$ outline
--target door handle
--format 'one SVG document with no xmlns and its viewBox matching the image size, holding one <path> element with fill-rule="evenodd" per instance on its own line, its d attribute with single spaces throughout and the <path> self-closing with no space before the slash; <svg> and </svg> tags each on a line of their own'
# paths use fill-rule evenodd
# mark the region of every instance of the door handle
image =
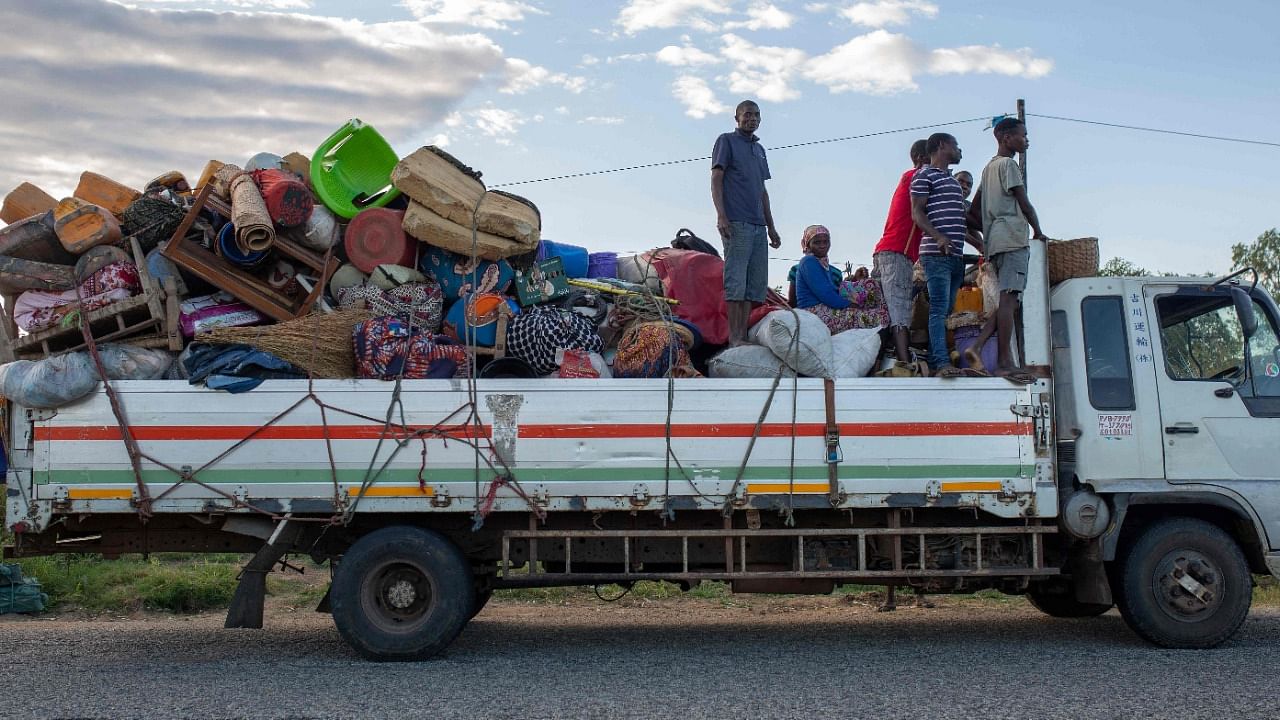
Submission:
<svg viewBox="0 0 1280 720">
<path fill-rule="evenodd" d="M 1199 428 L 1188 423 L 1170 426 L 1166 426 L 1164 429 L 1166 434 L 1199 434 Z"/>
<path fill-rule="evenodd" d="M 1229 398 L 1233 397 L 1234 393 L 1234 389 L 1230 387 L 1223 388 L 1219 388 L 1214 391 L 1215 396 L 1221 398 Z"/>
</svg>

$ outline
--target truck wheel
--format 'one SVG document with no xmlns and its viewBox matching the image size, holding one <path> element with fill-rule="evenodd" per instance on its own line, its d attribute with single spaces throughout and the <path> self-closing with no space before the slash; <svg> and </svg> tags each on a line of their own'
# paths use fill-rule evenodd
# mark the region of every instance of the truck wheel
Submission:
<svg viewBox="0 0 1280 720">
<path fill-rule="evenodd" d="M 1108 611 L 1113 606 L 1099 603 L 1087 603 L 1076 600 L 1073 587 L 1068 584 L 1044 584 L 1034 585 L 1028 590 L 1027 598 L 1034 607 L 1047 615 L 1058 618 L 1081 618 L 1098 616 Z"/>
<path fill-rule="evenodd" d="M 1252 580 L 1245 557 L 1236 542 L 1223 530 L 1207 522 L 1191 518 L 1172 518 L 1155 523 L 1144 530 L 1126 553 L 1121 570 L 1118 606 L 1125 621 L 1138 635 L 1157 645 L 1172 648 L 1209 648 L 1221 644 L 1236 632 L 1248 614 L 1252 598 Z"/>
<path fill-rule="evenodd" d="M 471 616 L 475 601 L 474 586 L 469 564 L 456 546 L 440 534 L 419 528 L 399 526 L 377 530 L 357 540 L 345 554 L 336 571 L 331 590 L 332 614 L 339 633 L 348 644 L 367 659 L 381 661 L 406 661 L 426 659 L 440 653 L 456 638 Z"/>
</svg>

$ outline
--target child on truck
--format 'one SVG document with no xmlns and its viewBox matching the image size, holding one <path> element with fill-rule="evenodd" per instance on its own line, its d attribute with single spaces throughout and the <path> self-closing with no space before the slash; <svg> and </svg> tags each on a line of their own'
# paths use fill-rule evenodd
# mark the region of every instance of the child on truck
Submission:
<svg viewBox="0 0 1280 720">
<path fill-rule="evenodd" d="M 986 322 L 974 344 L 964 353 L 970 367 L 986 370 L 1015 382 L 1027 384 L 1036 379 L 1014 361 L 1010 347 L 1022 293 L 1026 286 L 1029 257 L 1028 228 L 1036 240 L 1047 240 L 1040 227 L 1038 217 L 1028 198 L 1020 167 L 1014 159 L 1016 153 L 1025 152 L 1029 145 L 1025 123 L 1015 118 L 1003 118 L 993 128 L 999 149 L 983 171 L 980 186 L 969 211 L 969 224 L 982 229 L 986 258 L 997 274 L 1000 289 L 998 309 Z M 994 331 L 997 335 L 998 349 L 997 369 L 983 368 L 979 352 Z M 1019 328 L 1019 346 L 1022 340 Z"/>
</svg>

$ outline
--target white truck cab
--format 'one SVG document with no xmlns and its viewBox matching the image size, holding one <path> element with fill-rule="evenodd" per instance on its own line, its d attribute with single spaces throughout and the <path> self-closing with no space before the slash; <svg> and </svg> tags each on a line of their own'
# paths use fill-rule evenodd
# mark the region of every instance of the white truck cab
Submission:
<svg viewBox="0 0 1280 720">
<path fill-rule="evenodd" d="M 1070 280 L 1053 288 L 1051 300 L 1059 478 L 1064 497 L 1062 523 L 1077 539 L 1073 579 L 1077 600 L 1109 605 L 1114 597 L 1132 624 L 1135 598 L 1142 596 L 1160 606 L 1147 622 L 1166 620 L 1187 625 L 1233 594 L 1222 585 L 1249 581 L 1226 572 L 1221 555 L 1238 546 L 1253 573 L 1280 571 L 1280 315 L 1272 298 L 1260 288 L 1241 283 L 1239 274 L 1226 278 L 1093 278 Z M 1151 593 L 1133 586 L 1125 593 L 1124 584 L 1150 585 Z M 1164 544 L 1145 536 L 1158 529 Z M 1150 569 L 1126 567 L 1128 558 Z M 1205 530 L 1215 537 L 1192 537 Z"/>
</svg>

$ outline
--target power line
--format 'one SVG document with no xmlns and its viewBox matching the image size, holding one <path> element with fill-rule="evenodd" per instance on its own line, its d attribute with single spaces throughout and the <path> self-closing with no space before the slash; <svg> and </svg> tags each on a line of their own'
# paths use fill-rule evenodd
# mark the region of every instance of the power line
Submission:
<svg viewBox="0 0 1280 720">
<path fill-rule="evenodd" d="M 983 116 L 975 118 L 943 122 L 904 128 L 878 131 L 856 135 L 816 140 L 779 146 L 769 149 L 773 152 L 817 145 L 835 143 L 899 133 L 910 132 L 980 121 L 989 121 L 990 117 Z M 643 164 L 603 170 L 590 171 L 542 178 L 509 182 L 492 185 L 491 188 L 499 188 L 608 174 L 710 160 L 711 156 L 700 157 Z"/>
<path fill-rule="evenodd" d="M 1275 147 L 1280 147 L 1280 142 L 1276 142 L 1220 136 L 1189 132 L 1137 126 L 1042 114 L 1027 113 L 1027 117 L 1032 117 L 1115 128 L 1212 140 Z"/>
</svg>

